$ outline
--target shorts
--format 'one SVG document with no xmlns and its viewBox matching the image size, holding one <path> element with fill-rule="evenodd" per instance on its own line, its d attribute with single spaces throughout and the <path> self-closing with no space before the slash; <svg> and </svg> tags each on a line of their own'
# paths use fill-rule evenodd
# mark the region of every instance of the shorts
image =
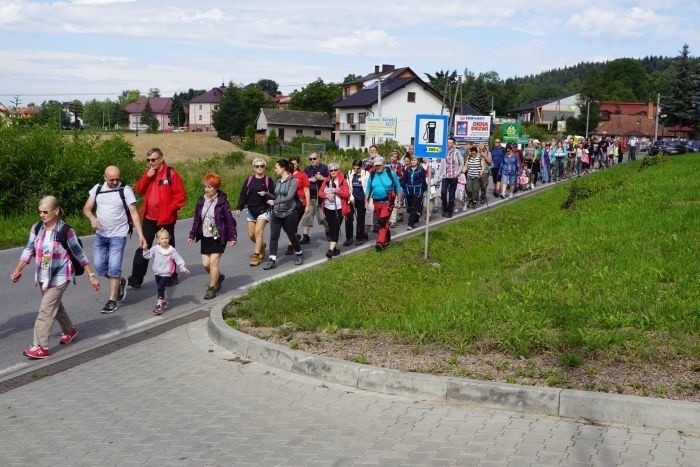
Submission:
<svg viewBox="0 0 700 467">
<path fill-rule="evenodd" d="M 512 187 L 516 186 L 517 175 L 514 175 L 502 174 L 501 179 L 501 184 L 504 185 L 508 185 Z"/>
<path fill-rule="evenodd" d="M 108 275 L 109 277 L 116 278 L 121 277 L 121 268 L 124 250 L 127 242 L 127 237 L 106 237 L 96 233 L 93 248 L 93 266 L 97 275 L 102 276 Z"/>
<path fill-rule="evenodd" d="M 259 220 L 264 220 L 268 222 L 270 221 L 270 211 L 268 210 L 264 211 L 257 216 L 254 216 L 251 212 L 249 208 L 246 213 L 246 219 L 245 217 L 246 222 L 251 222 L 255 223 Z"/>
<path fill-rule="evenodd" d="M 202 237 L 200 241 L 200 252 L 202 255 L 217 254 L 221 254 L 225 251 L 226 245 L 225 241 L 222 245 L 219 239 L 215 239 L 212 237 Z"/>
</svg>

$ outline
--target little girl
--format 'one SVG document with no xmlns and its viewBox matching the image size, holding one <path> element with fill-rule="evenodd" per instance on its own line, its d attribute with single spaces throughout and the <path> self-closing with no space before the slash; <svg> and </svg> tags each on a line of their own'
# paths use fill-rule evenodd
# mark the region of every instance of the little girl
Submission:
<svg viewBox="0 0 700 467">
<path fill-rule="evenodd" d="M 170 235 L 168 231 L 164 229 L 160 229 L 156 234 L 156 244 L 149 249 L 144 246 L 143 255 L 144 259 L 153 259 L 153 269 L 157 286 L 157 304 L 153 310 L 153 314 L 160 315 L 167 309 L 167 303 L 165 300 L 165 287 L 170 277 L 175 273 L 177 268 L 181 272 L 190 273 L 185 264 L 184 260 L 174 247 L 170 246 Z"/>
<path fill-rule="evenodd" d="M 529 180 L 529 171 L 527 168 L 523 168 L 518 178 L 518 185 L 519 191 L 525 191 L 530 189 Z"/>
<path fill-rule="evenodd" d="M 457 184 L 455 194 L 455 200 L 458 204 L 463 206 L 463 211 L 467 210 L 465 199 L 466 193 L 466 184 L 467 182 L 465 173 L 461 173 L 457 180 Z"/>
</svg>

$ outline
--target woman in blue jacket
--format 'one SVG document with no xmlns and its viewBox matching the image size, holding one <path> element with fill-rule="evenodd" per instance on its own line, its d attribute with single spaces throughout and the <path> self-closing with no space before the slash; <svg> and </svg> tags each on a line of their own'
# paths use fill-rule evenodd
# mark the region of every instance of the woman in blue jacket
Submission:
<svg viewBox="0 0 700 467">
<path fill-rule="evenodd" d="M 510 192 L 509 198 L 512 198 L 515 189 L 517 177 L 521 169 L 519 161 L 513 150 L 511 143 L 506 144 L 506 153 L 500 166 L 501 180 L 501 191 L 500 198 L 505 199 L 506 188 L 509 186 Z"/>
</svg>

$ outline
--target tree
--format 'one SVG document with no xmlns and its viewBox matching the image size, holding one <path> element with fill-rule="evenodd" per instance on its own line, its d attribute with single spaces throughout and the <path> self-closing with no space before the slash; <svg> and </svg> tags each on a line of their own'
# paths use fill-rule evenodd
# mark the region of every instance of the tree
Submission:
<svg viewBox="0 0 700 467">
<path fill-rule="evenodd" d="M 601 77 L 603 84 L 603 91 L 602 96 L 603 100 L 608 100 L 625 102 L 637 102 L 641 101 L 646 102 L 651 97 L 649 91 L 649 80 L 647 75 L 639 60 L 627 58 L 613 60 L 606 64 L 601 73 Z"/>
<path fill-rule="evenodd" d="M 343 83 L 347 83 L 355 81 L 361 78 L 362 77 L 354 74 L 349 74 L 343 79 Z"/>
<path fill-rule="evenodd" d="M 482 76 L 480 76 L 475 82 L 470 95 L 469 103 L 474 109 L 479 111 L 482 114 L 488 114 L 490 110 L 491 101 L 488 89 L 485 80 Z"/>
<path fill-rule="evenodd" d="M 431 87 L 442 94 L 448 94 L 448 90 L 454 90 L 457 88 L 458 78 L 457 70 L 452 71 L 446 70 L 444 71 L 438 71 L 433 75 L 426 73 L 426 76 Z"/>
<path fill-rule="evenodd" d="M 242 116 L 239 112 L 241 105 L 241 89 L 230 81 L 224 92 L 218 109 L 213 114 L 213 122 L 219 138 L 226 141 L 231 141 L 232 136 L 238 136 L 242 135 L 245 128 L 245 122 Z"/>
<path fill-rule="evenodd" d="M 83 114 L 83 104 L 77 99 L 72 101 L 69 105 L 69 110 L 73 115 L 73 119 L 72 125 L 74 129 L 78 129 L 81 127 L 80 118 Z"/>
<path fill-rule="evenodd" d="M 342 97 L 342 88 L 340 84 L 334 83 L 324 83 L 322 79 L 318 79 L 302 88 L 302 90 L 293 92 L 289 107 L 292 110 L 325 112 L 332 116 L 334 112 L 331 105 Z"/>
<path fill-rule="evenodd" d="M 260 79 L 256 84 L 259 88 L 265 92 L 271 97 L 273 97 L 277 95 L 279 88 L 278 83 L 270 79 Z"/>
<path fill-rule="evenodd" d="M 670 96 L 663 98 L 666 103 L 663 108 L 667 116 L 665 122 L 668 124 L 691 125 L 697 121 L 694 117 L 692 98 L 695 94 L 696 90 L 696 77 L 697 73 L 691 65 L 689 58 L 689 48 L 688 44 L 684 44 L 680 53 L 673 64 L 674 76 L 672 81 L 671 92 Z"/>
<path fill-rule="evenodd" d="M 154 114 L 150 104 L 150 97 L 147 101 L 141 116 L 141 120 L 140 123 L 146 125 L 148 129 L 147 130 L 148 133 L 156 133 L 159 127 L 159 123 L 157 119 Z"/>
<path fill-rule="evenodd" d="M 119 107 L 119 113 L 118 117 L 117 122 L 120 126 L 129 126 L 128 115 L 125 109 L 126 106 L 137 101 L 140 97 L 140 91 L 136 89 L 130 90 L 124 90 L 121 94 L 118 99 Z"/>
<path fill-rule="evenodd" d="M 42 126 L 50 128 L 55 128 L 59 130 L 70 127 L 70 118 L 63 108 L 62 104 L 60 102 L 53 100 L 48 101 L 44 101 L 37 116 L 37 122 Z"/>
<path fill-rule="evenodd" d="M 156 98 L 161 97 L 160 89 L 158 88 L 149 88 L 148 97 L 151 98 Z"/>
<path fill-rule="evenodd" d="M 170 125 L 175 127 L 179 127 L 184 126 L 187 120 L 185 109 L 185 102 L 182 94 L 175 93 L 172 98 L 170 118 Z"/>
</svg>

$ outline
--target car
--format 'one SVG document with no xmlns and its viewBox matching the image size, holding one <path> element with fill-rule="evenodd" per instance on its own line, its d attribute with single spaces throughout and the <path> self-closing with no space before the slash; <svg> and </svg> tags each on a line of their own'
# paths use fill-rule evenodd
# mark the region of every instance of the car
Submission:
<svg viewBox="0 0 700 467">
<path fill-rule="evenodd" d="M 685 143 L 687 153 L 688 152 L 700 152 L 700 140 L 690 140 Z"/>
<path fill-rule="evenodd" d="M 659 140 L 657 140 L 652 143 L 648 148 L 648 154 L 651 155 L 656 155 L 662 152 L 663 141 Z"/>
<path fill-rule="evenodd" d="M 641 141 L 639 145 L 639 151 L 642 152 L 648 152 L 649 146 L 649 141 L 643 140 L 645 141 Z"/>
<path fill-rule="evenodd" d="M 683 154 L 687 151 L 685 145 L 682 141 L 676 140 L 670 140 L 668 141 L 664 141 L 662 148 L 663 154 L 668 155 L 672 155 Z"/>
</svg>

